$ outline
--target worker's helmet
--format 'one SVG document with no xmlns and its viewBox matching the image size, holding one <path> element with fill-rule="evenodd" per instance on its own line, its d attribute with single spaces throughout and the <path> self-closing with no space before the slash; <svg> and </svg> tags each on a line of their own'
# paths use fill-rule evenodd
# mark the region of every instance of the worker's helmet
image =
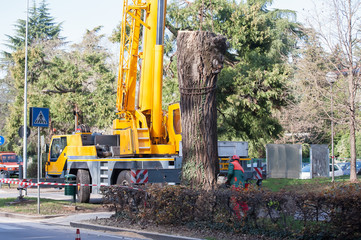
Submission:
<svg viewBox="0 0 361 240">
<path fill-rule="evenodd" d="M 239 156 L 235 155 L 233 155 L 232 158 L 232 160 L 239 160 L 240 159 Z"/>
</svg>

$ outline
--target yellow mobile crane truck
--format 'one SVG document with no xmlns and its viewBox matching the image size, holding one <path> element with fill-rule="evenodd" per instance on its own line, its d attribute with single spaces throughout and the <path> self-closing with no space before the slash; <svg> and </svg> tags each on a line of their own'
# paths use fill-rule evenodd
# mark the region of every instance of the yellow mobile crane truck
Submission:
<svg viewBox="0 0 361 240">
<path fill-rule="evenodd" d="M 181 156 L 179 155 L 181 138 L 181 130 L 180 107 L 178 103 L 168 106 L 168 113 L 162 110 L 163 47 L 166 9 L 166 0 L 124 0 L 121 34 L 120 55 L 116 106 L 118 118 L 113 121 L 113 135 L 102 135 L 92 134 L 89 130 L 83 129 L 71 135 L 57 135 L 52 137 L 46 168 L 47 178 L 60 178 L 67 174 L 75 174 L 78 184 L 93 184 L 93 186 L 78 186 L 78 198 L 80 202 L 89 202 L 90 192 L 98 192 L 101 185 L 140 183 L 147 182 L 178 182 L 181 168 Z M 234 155 L 247 156 L 248 144 L 243 142 L 237 142 L 230 145 L 241 147 L 242 153 L 236 150 L 226 156 Z M 139 50 L 141 26 L 143 30 L 143 52 Z M 137 78 L 139 81 L 138 97 L 136 97 Z M 141 59 L 141 71 L 138 71 L 138 63 Z"/>
</svg>

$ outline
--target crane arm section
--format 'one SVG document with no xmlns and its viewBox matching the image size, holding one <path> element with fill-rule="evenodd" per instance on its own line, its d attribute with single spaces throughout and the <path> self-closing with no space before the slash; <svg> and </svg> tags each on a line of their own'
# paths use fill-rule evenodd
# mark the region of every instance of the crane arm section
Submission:
<svg viewBox="0 0 361 240">
<path fill-rule="evenodd" d="M 128 154 L 131 152 L 135 154 L 171 154 L 176 153 L 179 149 L 179 142 L 181 138 L 180 132 L 174 131 L 174 126 L 179 125 L 180 119 L 172 116 L 176 114 L 177 106 L 175 106 L 170 114 L 162 110 L 162 95 L 164 40 L 165 19 L 167 0 L 123 0 L 123 12 L 121 34 L 119 69 L 116 106 L 119 118 L 113 120 L 113 134 L 120 136 L 120 143 L 121 154 Z M 140 49 L 140 42 L 144 46 Z M 140 66 L 137 65 L 141 60 Z"/>
<path fill-rule="evenodd" d="M 141 24 L 147 28 L 151 27 L 141 20 L 142 10 L 149 11 L 149 3 L 138 0 L 124 0 L 123 7 L 123 12 L 121 34 L 118 81 L 116 107 L 118 112 L 121 113 L 127 111 L 134 112 L 135 108 L 137 72 L 137 65 L 139 57 L 139 52 L 140 32 Z"/>
</svg>

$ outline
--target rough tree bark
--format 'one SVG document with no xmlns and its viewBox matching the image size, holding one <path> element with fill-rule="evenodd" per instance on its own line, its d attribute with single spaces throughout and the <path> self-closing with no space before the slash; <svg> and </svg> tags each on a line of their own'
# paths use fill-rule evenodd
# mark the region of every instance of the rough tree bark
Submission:
<svg viewBox="0 0 361 240">
<path fill-rule="evenodd" d="M 227 45 L 226 38 L 222 36 L 216 36 L 214 33 L 197 31 L 192 32 L 186 31 L 179 31 L 177 38 L 177 59 L 178 77 L 181 99 L 182 142 L 183 158 L 182 181 L 189 184 L 194 187 L 200 187 L 207 190 L 212 189 L 216 186 L 217 179 L 217 174 L 219 171 L 217 138 L 217 123 L 216 100 L 216 88 L 217 76 L 223 67 L 224 55 L 227 49 Z"/>
</svg>

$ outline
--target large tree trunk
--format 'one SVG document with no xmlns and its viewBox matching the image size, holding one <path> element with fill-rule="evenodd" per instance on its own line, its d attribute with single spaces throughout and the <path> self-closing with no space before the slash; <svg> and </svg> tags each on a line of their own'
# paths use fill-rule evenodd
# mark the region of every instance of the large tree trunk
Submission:
<svg viewBox="0 0 361 240">
<path fill-rule="evenodd" d="M 182 179 L 183 183 L 188 183 L 195 187 L 200 187 L 207 190 L 212 189 L 216 186 L 217 179 L 217 174 L 219 171 L 217 137 L 217 122 L 216 97 L 215 93 L 217 77 L 223 66 L 224 57 L 227 47 L 226 38 L 209 32 L 193 32 L 183 31 L 178 33 L 177 42 L 177 62 L 179 86 L 181 95 L 182 144 L 183 158 Z"/>
</svg>

